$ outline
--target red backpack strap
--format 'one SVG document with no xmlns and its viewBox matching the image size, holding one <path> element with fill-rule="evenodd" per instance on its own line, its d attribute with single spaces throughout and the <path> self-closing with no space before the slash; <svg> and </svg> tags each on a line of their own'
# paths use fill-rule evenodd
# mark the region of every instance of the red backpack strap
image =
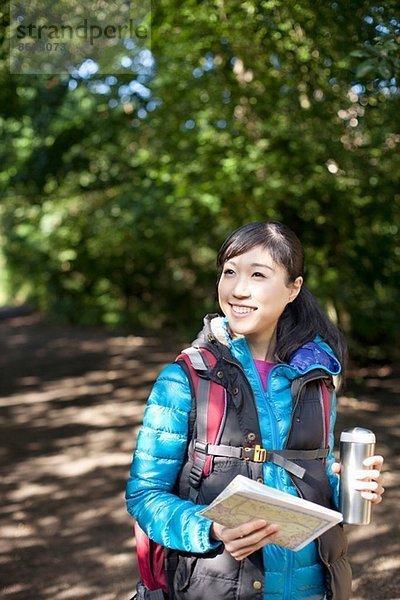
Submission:
<svg viewBox="0 0 400 600">
<path fill-rule="evenodd" d="M 162 599 L 164 598 L 163 592 L 168 593 L 168 589 L 165 568 L 165 548 L 149 539 L 148 537 L 140 527 L 136 521 L 134 527 L 134 531 L 136 542 L 136 547 L 137 559 L 141 578 L 146 587 L 150 590 L 155 592 L 152 595 L 153 600 Z M 157 591 L 160 594 L 157 596 Z"/>
<path fill-rule="evenodd" d="M 211 351 L 204 348 L 189 347 L 177 357 L 176 362 L 183 362 L 194 397 L 196 414 L 196 438 L 194 442 L 195 450 L 193 458 L 193 464 L 189 479 L 191 491 L 190 497 L 194 502 L 197 498 L 202 477 L 206 477 L 211 473 L 213 456 L 207 454 L 207 444 L 217 444 L 221 436 L 226 414 L 226 393 L 223 386 L 211 380 L 209 375 L 218 360 Z M 164 547 L 151 540 L 140 527 L 136 521 L 134 527 L 137 557 L 141 579 L 150 592 L 152 600 L 162 600 L 168 593 L 168 586 L 165 568 L 166 558 L 166 551 Z"/>
<path fill-rule="evenodd" d="M 208 476 L 212 469 L 213 456 L 207 453 L 207 444 L 218 444 L 221 436 L 225 421 L 227 404 L 225 387 L 211 380 L 210 374 L 215 366 L 217 359 L 213 352 L 205 348 L 191 347 L 184 350 L 177 360 L 185 363 L 190 378 L 196 405 L 196 432 L 194 442 L 194 448 L 193 465 L 189 477 L 189 481 L 191 489 L 190 499 L 196 500 L 202 478 Z"/>
</svg>

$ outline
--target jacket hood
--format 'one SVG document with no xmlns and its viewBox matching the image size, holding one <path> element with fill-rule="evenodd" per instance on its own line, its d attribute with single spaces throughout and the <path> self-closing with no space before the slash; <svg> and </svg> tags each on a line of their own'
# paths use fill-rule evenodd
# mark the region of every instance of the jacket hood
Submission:
<svg viewBox="0 0 400 600">
<path fill-rule="evenodd" d="M 333 351 L 327 343 L 323 340 L 321 336 L 316 336 L 313 340 L 305 344 L 293 353 L 289 360 L 288 364 L 299 372 L 304 373 L 312 368 L 323 368 L 333 375 L 338 375 L 341 371 L 341 366 Z M 204 325 L 202 330 L 193 344 L 199 342 L 210 341 L 214 339 L 229 348 L 234 345 L 243 343 L 244 338 L 243 336 L 233 339 L 229 332 L 227 319 L 217 314 L 207 314 L 203 321 Z"/>
<path fill-rule="evenodd" d="M 333 375 L 338 375 L 341 371 L 341 366 L 338 360 L 329 346 L 319 335 L 314 340 L 305 344 L 291 355 L 289 362 L 289 364 L 301 372 L 305 372 L 312 366 L 316 366 L 323 367 Z"/>
</svg>

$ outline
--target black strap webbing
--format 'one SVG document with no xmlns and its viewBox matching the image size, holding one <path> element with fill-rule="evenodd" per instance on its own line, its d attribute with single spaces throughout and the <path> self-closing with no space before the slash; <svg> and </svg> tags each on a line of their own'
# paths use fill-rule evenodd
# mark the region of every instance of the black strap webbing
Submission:
<svg viewBox="0 0 400 600">
<path fill-rule="evenodd" d="M 321 448 L 314 450 L 266 450 L 267 456 L 265 460 L 255 461 L 256 462 L 270 462 L 270 458 L 273 454 L 282 456 L 290 460 L 300 459 L 305 460 L 322 459 L 327 457 L 330 450 Z M 199 446 L 200 452 L 215 456 L 228 457 L 236 458 L 251 461 L 253 459 L 246 456 L 248 449 L 243 447 L 239 447 L 224 445 L 220 445 L 206 444 L 206 448 Z M 198 447 L 197 441 L 195 447 L 196 451 Z M 250 451 L 254 450 L 253 447 Z"/>
<path fill-rule="evenodd" d="M 291 473 L 302 479 L 305 473 L 305 469 L 292 461 L 295 460 L 308 460 L 323 459 L 327 457 L 330 449 L 302 450 L 265 450 L 262 459 L 254 460 L 255 448 L 235 447 L 234 446 L 209 444 L 196 441 L 194 446 L 197 456 L 202 457 L 202 461 L 205 461 L 207 455 L 241 459 L 257 462 L 271 462 L 279 466 L 284 468 Z"/>
</svg>

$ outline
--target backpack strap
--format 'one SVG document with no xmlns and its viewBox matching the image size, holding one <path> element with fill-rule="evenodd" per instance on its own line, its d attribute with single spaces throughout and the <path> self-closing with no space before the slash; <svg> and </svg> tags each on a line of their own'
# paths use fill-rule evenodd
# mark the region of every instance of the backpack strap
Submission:
<svg viewBox="0 0 400 600">
<path fill-rule="evenodd" d="M 136 541 L 136 548 L 139 570 L 142 581 L 147 588 L 148 597 L 154 600 L 160 600 L 164 597 L 163 592 L 167 593 L 168 590 L 165 569 L 165 548 L 159 544 L 151 540 L 144 532 L 135 520 L 134 527 L 134 533 Z"/>
<path fill-rule="evenodd" d="M 241 460 L 250 461 L 258 463 L 271 462 L 286 469 L 289 472 L 300 478 L 304 478 L 305 469 L 293 462 L 293 460 L 305 460 L 326 459 L 329 450 L 323 448 L 312 450 L 271 450 L 265 449 L 257 445 L 254 447 L 243 447 L 229 446 L 220 444 L 216 445 L 210 444 L 202 445 L 195 441 L 195 448 L 208 455 L 221 457 L 234 458 Z"/>
<path fill-rule="evenodd" d="M 324 428 L 324 434 L 323 447 L 329 449 L 330 420 L 331 409 L 332 401 L 332 397 L 334 388 L 332 379 L 320 379 L 321 391 L 321 404 L 323 416 Z M 326 464 L 326 459 L 324 459 L 324 464 Z"/>
<path fill-rule="evenodd" d="M 226 390 L 224 386 L 212 380 L 210 375 L 217 361 L 215 354 L 209 349 L 202 347 L 188 347 L 176 358 L 187 374 L 193 393 L 195 405 L 196 433 L 192 422 L 189 432 L 193 446 L 193 464 L 189 475 L 190 493 L 189 498 L 193 501 L 197 501 L 201 480 L 209 475 L 212 469 L 212 461 L 214 456 L 233 458 L 260 463 L 271 462 L 283 468 L 291 474 L 303 480 L 307 469 L 293 461 L 322 459 L 325 464 L 329 451 L 330 397 L 329 392 L 332 388 L 332 379 L 324 370 L 316 369 L 293 381 L 291 390 L 293 407 L 288 439 L 293 426 L 296 410 L 303 397 L 307 383 L 320 381 L 320 393 L 319 398 L 323 423 L 323 438 L 318 449 L 291 449 L 286 447 L 282 450 L 264 449 L 258 444 L 251 446 L 229 446 L 218 443 L 221 437 L 225 421 L 227 407 Z"/>
<path fill-rule="evenodd" d="M 197 501 L 201 480 L 209 475 L 212 469 L 213 454 L 206 452 L 209 444 L 218 444 L 224 427 L 227 407 L 226 391 L 224 387 L 210 378 L 210 374 L 217 361 L 217 357 L 208 349 L 195 347 L 188 347 L 178 356 L 177 361 L 186 366 L 186 372 L 193 388 L 196 411 L 196 433 L 191 432 L 194 448 L 192 468 L 189 475 L 190 493 L 189 498 L 193 501 Z"/>
</svg>

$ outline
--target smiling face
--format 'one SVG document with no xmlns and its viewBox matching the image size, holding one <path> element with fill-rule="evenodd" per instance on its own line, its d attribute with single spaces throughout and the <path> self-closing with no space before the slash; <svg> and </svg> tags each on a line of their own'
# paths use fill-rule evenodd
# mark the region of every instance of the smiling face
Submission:
<svg viewBox="0 0 400 600">
<path fill-rule="evenodd" d="M 218 286 L 218 294 L 220 307 L 228 320 L 230 328 L 233 334 L 245 336 L 251 347 L 256 348 L 259 355 L 260 349 L 264 349 L 262 358 L 272 351 L 271 344 L 275 338 L 276 327 L 279 319 L 287 304 L 295 299 L 300 290 L 302 283 L 302 277 L 297 277 L 296 282 L 288 283 L 288 277 L 285 269 L 273 261 L 270 252 L 261 246 L 257 246 L 249 251 L 227 260 L 224 264 Z"/>
</svg>

